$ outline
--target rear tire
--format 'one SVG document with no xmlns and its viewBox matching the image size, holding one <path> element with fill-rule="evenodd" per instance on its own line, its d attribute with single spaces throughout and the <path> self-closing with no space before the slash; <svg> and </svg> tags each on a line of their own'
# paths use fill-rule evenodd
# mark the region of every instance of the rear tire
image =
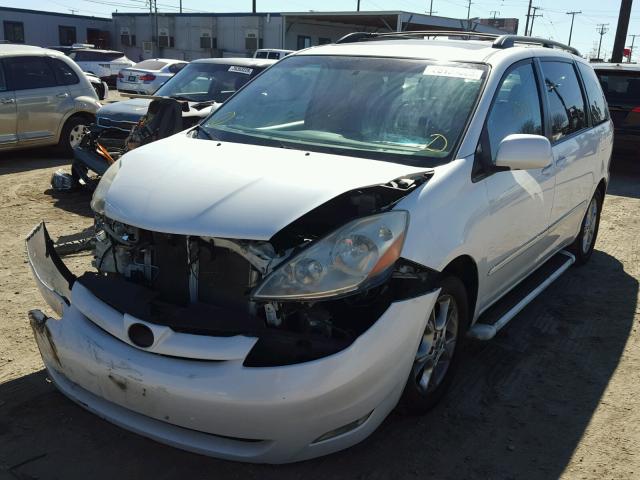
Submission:
<svg viewBox="0 0 640 480">
<path fill-rule="evenodd" d="M 413 414 L 424 414 L 435 406 L 447 391 L 459 365 L 460 353 L 463 348 L 469 320 L 467 293 L 463 284 L 457 277 L 449 276 L 443 279 L 441 283 L 441 290 L 433 310 L 429 315 L 428 321 L 420 342 L 399 406 L 401 411 Z"/>
<path fill-rule="evenodd" d="M 585 265 L 592 256 L 596 241 L 599 228 L 599 224 L 603 201 L 603 197 L 601 192 L 598 188 L 594 194 L 588 206 L 582 221 L 580 232 L 569 250 L 575 255 L 576 259 L 575 266 Z"/>
<path fill-rule="evenodd" d="M 91 123 L 86 117 L 80 116 L 74 116 L 67 120 L 63 126 L 58 145 L 58 147 L 64 155 L 71 155 L 73 152 L 73 147 L 78 146 L 85 133 L 86 127 Z"/>
</svg>

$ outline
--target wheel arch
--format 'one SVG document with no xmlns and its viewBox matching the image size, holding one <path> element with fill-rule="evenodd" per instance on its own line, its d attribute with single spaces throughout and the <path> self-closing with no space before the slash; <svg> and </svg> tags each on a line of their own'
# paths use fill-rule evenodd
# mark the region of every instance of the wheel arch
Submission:
<svg viewBox="0 0 640 480">
<path fill-rule="evenodd" d="M 607 188 L 607 180 L 604 178 L 602 178 L 598 184 L 596 188 L 596 191 L 600 191 L 603 201 L 605 196 Z"/>
<path fill-rule="evenodd" d="M 452 275 L 460 279 L 464 285 L 467 294 L 468 306 L 468 310 L 471 322 L 474 316 L 477 302 L 478 288 L 478 269 L 476 263 L 472 257 L 468 255 L 461 255 L 452 260 L 442 271 L 442 275 Z"/>
</svg>

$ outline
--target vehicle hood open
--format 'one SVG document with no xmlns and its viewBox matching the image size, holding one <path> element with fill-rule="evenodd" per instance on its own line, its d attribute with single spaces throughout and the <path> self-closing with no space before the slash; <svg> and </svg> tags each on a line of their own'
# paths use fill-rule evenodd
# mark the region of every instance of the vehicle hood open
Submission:
<svg viewBox="0 0 640 480">
<path fill-rule="evenodd" d="M 394 179 L 422 172 L 427 169 L 380 161 L 297 150 L 240 144 L 190 138 L 184 132 L 129 152 L 121 160 L 121 167 L 105 197 L 105 216 L 126 224 L 153 231 L 176 234 L 255 240 L 267 240 L 280 230 L 312 209 L 345 192 L 362 187 L 386 183 Z"/>
</svg>

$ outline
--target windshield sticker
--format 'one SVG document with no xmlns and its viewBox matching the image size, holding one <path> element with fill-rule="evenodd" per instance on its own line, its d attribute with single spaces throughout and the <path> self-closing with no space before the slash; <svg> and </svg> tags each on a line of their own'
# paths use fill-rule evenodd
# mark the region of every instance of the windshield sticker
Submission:
<svg viewBox="0 0 640 480">
<path fill-rule="evenodd" d="M 483 70 L 479 69 L 456 67 L 448 66 L 428 65 L 423 72 L 423 75 L 459 78 L 470 80 L 479 80 L 482 76 Z"/>
<path fill-rule="evenodd" d="M 227 70 L 230 72 L 243 73 L 241 74 L 250 75 L 253 71 L 253 69 L 245 67 L 236 66 L 232 66 Z"/>
</svg>

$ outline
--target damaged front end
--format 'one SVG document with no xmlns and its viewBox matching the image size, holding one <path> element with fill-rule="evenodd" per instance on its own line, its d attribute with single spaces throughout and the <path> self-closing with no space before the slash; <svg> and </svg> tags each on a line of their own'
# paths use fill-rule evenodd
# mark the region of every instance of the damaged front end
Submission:
<svg viewBox="0 0 640 480">
<path fill-rule="evenodd" d="M 242 363 L 247 367 L 290 365 L 324 357 L 347 348 L 386 311 L 391 303 L 421 295 L 435 287 L 437 273 L 401 258 L 400 253 L 408 221 L 407 212 L 392 210 L 395 204 L 428 180 L 430 174 L 422 174 L 347 192 L 319 206 L 281 230 L 268 241 L 247 240 L 159 233 L 113 221 L 100 212 L 95 215 L 94 272 L 86 272 L 76 280 L 57 257 L 43 223 L 27 239 L 29 259 L 43 294 L 59 316 L 69 300 L 74 281 L 102 302 L 129 319 L 127 328 L 115 330 L 88 315 L 99 326 L 132 345 L 163 354 L 175 354 L 164 349 L 156 337 L 167 329 L 173 333 L 211 337 L 243 336 L 257 340 Z M 203 358 L 185 349 L 179 350 L 187 358 Z M 40 265 L 42 256 L 48 259 L 44 270 Z"/>
</svg>

